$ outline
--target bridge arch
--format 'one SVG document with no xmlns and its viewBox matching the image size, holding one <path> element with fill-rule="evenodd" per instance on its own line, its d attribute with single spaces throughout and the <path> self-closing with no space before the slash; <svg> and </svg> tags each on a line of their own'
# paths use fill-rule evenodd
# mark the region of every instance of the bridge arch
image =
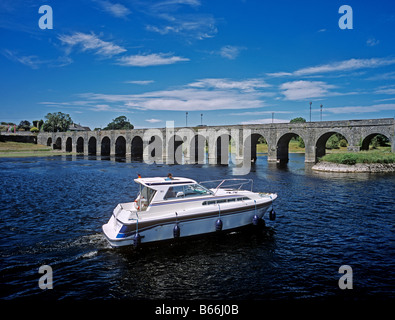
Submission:
<svg viewBox="0 0 395 320">
<path fill-rule="evenodd" d="M 111 141 L 109 137 L 108 136 L 104 136 L 101 141 L 101 156 L 109 156 L 111 151 Z"/>
<path fill-rule="evenodd" d="M 361 150 L 369 150 L 369 146 L 373 139 L 374 138 L 379 135 L 381 135 L 387 138 L 390 144 L 391 142 L 391 137 L 386 134 L 387 133 L 379 132 L 373 132 L 375 133 L 370 133 L 361 137 Z"/>
<path fill-rule="evenodd" d="M 126 154 L 126 139 L 124 136 L 120 135 L 120 137 L 119 135 L 115 141 L 115 155 L 118 156 L 125 156 Z"/>
<path fill-rule="evenodd" d="M 48 146 L 52 146 L 52 137 L 49 137 L 47 140 L 46 146 L 47 145 Z"/>
<path fill-rule="evenodd" d="M 66 140 L 66 152 L 72 152 L 72 138 L 70 137 L 69 136 Z"/>
<path fill-rule="evenodd" d="M 288 132 L 284 134 L 277 140 L 276 147 L 276 154 L 277 160 L 281 163 L 287 163 L 289 160 L 289 144 L 292 138 L 299 137 L 302 139 L 304 144 L 306 144 L 306 138 L 302 133 L 295 131 L 291 132 Z"/>
<path fill-rule="evenodd" d="M 264 139 L 266 141 L 266 145 L 268 143 L 266 138 L 263 133 L 258 132 L 251 134 L 251 160 L 252 162 L 256 162 L 257 158 L 257 145 L 260 144 L 259 141 L 260 139 Z"/>
<path fill-rule="evenodd" d="M 142 137 L 138 136 L 134 136 L 131 142 L 131 157 L 138 158 L 142 158 L 143 156 L 143 141 Z"/>
<path fill-rule="evenodd" d="M 190 142 L 190 159 L 191 161 L 196 163 L 203 164 L 205 163 L 206 145 L 208 141 L 205 136 L 201 134 L 197 134 L 192 137 L 192 138 Z"/>
<path fill-rule="evenodd" d="M 53 145 L 53 149 L 56 149 L 61 150 L 62 148 L 62 139 L 61 137 L 57 137 L 54 144 Z"/>
<path fill-rule="evenodd" d="M 89 138 L 88 143 L 88 155 L 96 155 L 97 151 L 97 141 L 96 137 L 93 136 Z"/>
<path fill-rule="evenodd" d="M 316 153 L 315 157 L 317 162 L 318 158 L 323 157 L 326 153 L 326 146 L 327 142 L 331 136 L 335 134 L 339 134 L 342 135 L 347 142 L 348 143 L 351 141 L 350 137 L 346 137 L 342 132 L 338 131 L 331 131 L 323 133 L 319 136 L 315 143 L 315 147 Z"/>
<path fill-rule="evenodd" d="M 84 153 L 84 139 L 83 137 L 79 137 L 77 138 L 76 147 L 76 152 L 79 153 Z"/>
<path fill-rule="evenodd" d="M 229 144 L 231 140 L 231 136 L 227 130 L 218 130 L 215 141 L 215 146 L 216 164 L 220 164 L 227 165 L 229 162 Z"/>
<path fill-rule="evenodd" d="M 175 164 L 182 164 L 183 158 L 183 148 L 184 140 L 186 141 L 186 137 L 182 138 L 179 134 L 174 134 L 167 140 L 168 142 L 167 149 L 168 163 L 170 164 L 174 163 Z"/>
<path fill-rule="evenodd" d="M 151 159 L 157 163 L 161 163 L 163 160 L 164 153 L 163 142 L 163 137 L 159 131 L 158 134 L 154 134 L 149 137 L 147 148 L 148 148 L 146 156 L 147 155 L 148 156 L 146 160 L 147 162 L 151 161 Z"/>
</svg>

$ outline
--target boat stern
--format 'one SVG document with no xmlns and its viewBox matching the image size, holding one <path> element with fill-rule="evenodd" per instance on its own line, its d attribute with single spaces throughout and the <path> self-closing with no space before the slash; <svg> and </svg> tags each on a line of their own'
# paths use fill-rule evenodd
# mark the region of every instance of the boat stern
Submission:
<svg viewBox="0 0 395 320">
<path fill-rule="evenodd" d="M 118 205 L 114 210 L 112 215 L 108 222 L 102 226 L 103 232 L 111 246 L 116 247 L 133 244 L 133 236 L 135 232 L 136 227 L 134 219 L 135 214 L 131 211 L 122 209 L 122 205 Z M 127 223 L 122 222 L 126 219 Z"/>
</svg>

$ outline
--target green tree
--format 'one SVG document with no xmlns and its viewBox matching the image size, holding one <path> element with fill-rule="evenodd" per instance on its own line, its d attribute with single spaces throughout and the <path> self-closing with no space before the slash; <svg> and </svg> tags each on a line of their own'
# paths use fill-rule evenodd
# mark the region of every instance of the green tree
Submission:
<svg viewBox="0 0 395 320">
<path fill-rule="evenodd" d="M 297 117 L 297 118 L 292 119 L 291 118 L 290 123 L 305 123 L 306 121 L 307 120 L 301 117 Z"/>
<path fill-rule="evenodd" d="M 24 131 L 29 131 L 30 129 L 30 122 L 26 120 L 24 120 L 20 122 L 18 126 L 18 130 L 21 129 L 26 130 Z"/>
<path fill-rule="evenodd" d="M 126 116 L 120 116 L 116 118 L 106 126 L 103 130 L 129 130 L 134 128 L 134 126 L 128 121 Z"/>
<path fill-rule="evenodd" d="M 65 114 L 61 112 L 57 112 L 53 113 L 48 113 L 45 117 L 46 120 L 43 125 L 43 130 L 47 132 L 65 132 L 67 131 L 69 127 L 73 122 L 69 114 Z"/>
</svg>

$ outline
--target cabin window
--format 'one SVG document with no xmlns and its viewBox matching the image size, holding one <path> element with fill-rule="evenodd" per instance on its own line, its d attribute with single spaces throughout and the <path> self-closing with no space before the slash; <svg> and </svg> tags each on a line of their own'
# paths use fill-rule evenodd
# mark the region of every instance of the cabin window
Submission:
<svg viewBox="0 0 395 320">
<path fill-rule="evenodd" d="M 175 186 L 169 187 L 169 188 L 164 198 L 165 199 L 183 198 L 201 196 L 212 194 L 209 190 L 197 184 L 193 184 L 189 185 L 179 186 Z"/>
<path fill-rule="evenodd" d="M 238 198 L 234 198 L 222 199 L 207 201 L 205 201 L 201 204 L 204 205 L 213 205 L 223 203 L 229 202 L 233 202 L 247 200 L 251 200 L 250 198 L 246 197 L 240 197 Z"/>
<path fill-rule="evenodd" d="M 184 198 L 184 187 L 182 186 L 172 186 L 171 188 L 170 186 L 164 198 L 165 199 L 169 199 Z"/>
<path fill-rule="evenodd" d="M 197 184 L 193 184 L 191 185 L 185 185 L 184 187 L 184 191 L 185 197 L 191 197 L 198 196 L 202 196 L 211 194 L 211 191 L 210 191 L 202 186 Z"/>
</svg>

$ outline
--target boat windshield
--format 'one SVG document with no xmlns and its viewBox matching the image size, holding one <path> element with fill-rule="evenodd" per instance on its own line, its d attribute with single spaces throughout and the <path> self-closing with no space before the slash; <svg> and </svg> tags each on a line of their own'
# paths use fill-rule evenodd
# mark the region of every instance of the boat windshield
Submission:
<svg viewBox="0 0 395 320">
<path fill-rule="evenodd" d="M 165 200 L 179 198 L 183 198 L 200 196 L 209 195 L 213 193 L 209 190 L 198 184 L 191 184 L 189 185 L 177 186 L 169 187 L 169 188 L 164 198 Z"/>
<path fill-rule="evenodd" d="M 154 190 L 146 186 L 144 186 L 138 195 L 136 200 L 138 204 L 138 210 L 143 211 L 144 211 L 147 209 L 151 202 L 156 192 L 156 190 Z"/>
<path fill-rule="evenodd" d="M 151 203 L 151 202 L 156 191 L 146 186 L 144 186 L 141 191 L 141 193 L 142 197 L 148 200 L 148 204 Z"/>
</svg>

